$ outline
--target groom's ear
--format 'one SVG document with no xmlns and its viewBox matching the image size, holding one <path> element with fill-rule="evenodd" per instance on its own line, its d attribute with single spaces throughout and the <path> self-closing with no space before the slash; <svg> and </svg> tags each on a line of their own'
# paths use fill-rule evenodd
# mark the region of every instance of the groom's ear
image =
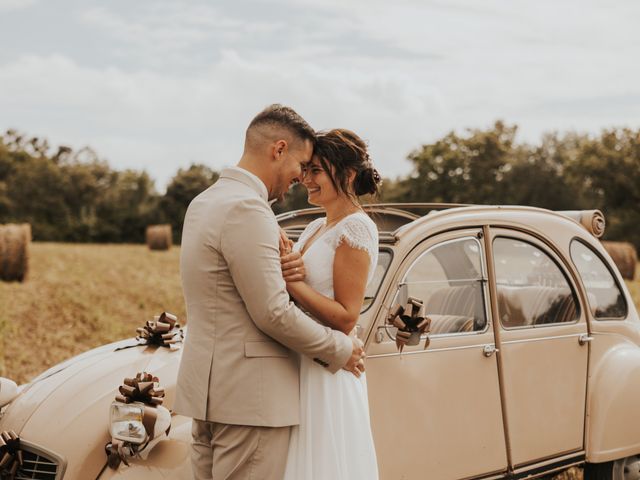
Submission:
<svg viewBox="0 0 640 480">
<path fill-rule="evenodd" d="M 288 149 L 288 144 L 286 140 L 282 139 L 278 140 L 272 144 L 272 156 L 274 160 L 280 160 L 283 155 L 287 153 Z"/>
</svg>

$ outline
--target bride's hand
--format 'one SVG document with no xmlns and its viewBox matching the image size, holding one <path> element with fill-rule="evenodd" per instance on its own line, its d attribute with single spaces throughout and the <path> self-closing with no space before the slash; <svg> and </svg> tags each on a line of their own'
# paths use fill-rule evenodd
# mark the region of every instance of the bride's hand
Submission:
<svg viewBox="0 0 640 480">
<path fill-rule="evenodd" d="M 286 232 L 282 229 L 280 229 L 279 244 L 280 256 L 282 256 L 291 253 L 293 246 L 294 242 L 288 238 Z"/>
<path fill-rule="evenodd" d="M 283 277 L 287 283 L 291 282 L 304 281 L 306 274 L 304 263 L 301 254 L 297 252 L 281 255 L 281 265 Z"/>
</svg>

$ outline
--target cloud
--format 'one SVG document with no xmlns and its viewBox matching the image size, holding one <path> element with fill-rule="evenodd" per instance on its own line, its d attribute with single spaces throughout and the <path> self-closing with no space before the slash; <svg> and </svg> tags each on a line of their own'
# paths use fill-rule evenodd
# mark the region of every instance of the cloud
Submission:
<svg viewBox="0 0 640 480">
<path fill-rule="evenodd" d="M 31 7 L 36 4 L 36 0 L 0 0 L 0 12 L 6 12 L 25 9 Z"/>
<path fill-rule="evenodd" d="M 113 67 L 87 68 L 61 55 L 45 57 L 28 56 L 0 68 L 0 87 L 6 94 L 0 106 L 6 118 L 13 118 L 14 126 L 42 136 L 55 135 L 51 142 L 88 143 L 117 167 L 145 168 L 162 186 L 178 167 L 197 161 L 218 168 L 235 163 L 240 156 L 244 130 L 250 119 L 263 107 L 276 101 L 295 106 L 316 128 L 349 127 L 369 139 L 374 156 L 381 159 L 380 169 L 394 174 L 407 169 L 398 162 L 423 133 L 425 128 L 442 113 L 444 102 L 436 90 L 416 82 L 408 75 L 393 71 L 381 71 L 373 75 L 367 71 L 319 68 L 312 64 L 298 65 L 296 52 L 275 62 L 273 57 L 266 57 L 263 62 L 250 61 L 234 50 L 222 51 L 221 59 L 198 76 L 159 73 L 154 71 L 127 72 Z"/>
<path fill-rule="evenodd" d="M 569 128 L 595 129 L 623 122 L 637 127 L 640 64 L 633 61 L 640 36 L 634 22 L 640 8 L 634 1 L 622 2 L 613 10 L 593 0 L 583 2 L 542 0 L 529 8 L 520 3 L 488 0 L 481 5 L 471 0 L 437 1 L 399 0 L 392 5 L 382 0 L 267 2 L 258 1 L 205 3 L 168 1 L 138 2 L 115 1 L 104 4 L 92 1 L 72 5 L 64 15 L 48 10 L 61 35 L 48 38 L 47 50 L 40 42 L 26 43 L 0 58 L 0 128 L 16 127 L 30 134 L 49 137 L 52 144 L 91 145 L 117 168 L 146 168 L 162 187 L 178 168 L 198 161 L 216 168 L 235 163 L 241 154 L 244 129 L 255 113 L 275 101 L 293 106 L 316 128 L 348 127 L 369 140 L 372 155 L 383 175 L 407 174 L 411 166 L 404 158 L 409 151 L 454 129 L 490 127 L 497 118 L 519 125 L 521 134 L 531 141 L 545 130 Z M 0 0 L 0 11 L 8 5 L 17 5 L 17 1 Z"/>
</svg>

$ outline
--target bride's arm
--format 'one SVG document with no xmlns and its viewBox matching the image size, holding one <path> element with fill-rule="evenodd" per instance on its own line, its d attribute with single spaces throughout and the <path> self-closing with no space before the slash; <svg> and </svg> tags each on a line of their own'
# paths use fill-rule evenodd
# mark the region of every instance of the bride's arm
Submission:
<svg viewBox="0 0 640 480">
<path fill-rule="evenodd" d="M 355 327 L 362 307 L 366 286 L 370 261 L 369 255 L 366 251 L 354 248 L 344 242 L 336 249 L 333 267 L 333 283 L 335 300 L 321 294 L 302 281 L 287 282 L 287 290 L 300 306 L 327 326 L 348 334 Z"/>
</svg>

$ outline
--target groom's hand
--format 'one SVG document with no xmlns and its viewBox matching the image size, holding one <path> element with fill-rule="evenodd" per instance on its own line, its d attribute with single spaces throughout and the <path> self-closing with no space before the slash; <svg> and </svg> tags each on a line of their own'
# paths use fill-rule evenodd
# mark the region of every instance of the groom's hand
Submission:
<svg viewBox="0 0 640 480">
<path fill-rule="evenodd" d="M 365 369 L 364 366 L 364 362 L 365 354 L 362 341 L 354 337 L 350 337 L 353 343 L 352 355 L 351 356 L 347 363 L 343 368 L 348 371 L 352 372 L 356 377 L 360 377 L 362 373 Z"/>
</svg>

